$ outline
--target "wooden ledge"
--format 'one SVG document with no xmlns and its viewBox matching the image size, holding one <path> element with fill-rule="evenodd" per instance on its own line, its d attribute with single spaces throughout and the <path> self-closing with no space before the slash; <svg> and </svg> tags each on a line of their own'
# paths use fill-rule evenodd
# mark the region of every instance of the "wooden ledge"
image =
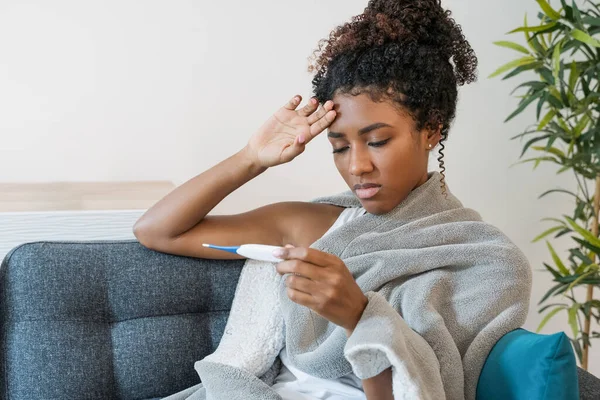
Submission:
<svg viewBox="0 0 600 400">
<path fill-rule="evenodd" d="M 0 183 L 0 212 L 27 211 L 84 210 L 147 209 L 177 187 L 171 181 L 124 181 L 122 182 L 60 182 L 38 183 Z"/>
</svg>

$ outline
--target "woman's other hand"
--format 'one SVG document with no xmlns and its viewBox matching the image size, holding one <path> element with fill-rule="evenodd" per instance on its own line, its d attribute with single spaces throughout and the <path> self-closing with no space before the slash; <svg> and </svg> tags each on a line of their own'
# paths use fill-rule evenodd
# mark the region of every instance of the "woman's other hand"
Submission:
<svg viewBox="0 0 600 400">
<path fill-rule="evenodd" d="M 311 98 L 308 104 L 298 110 L 296 110 L 302 99 L 300 95 L 297 95 L 272 115 L 251 138 L 244 149 L 255 165 L 266 168 L 289 162 L 303 152 L 307 143 L 328 127 L 335 120 L 336 113 L 333 109 L 333 103 L 330 99 L 320 108 L 316 98 Z"/>
<path fill-rule="evenodd" d="M 294 274 L 286 277 L 287 294 L 292 301 L 310 308 L 320 315 L 339 326 L 345 328 L 347 332 L 354 330 L 368 302 L 367 298 L 342 260 L 334 255 L 311 248 L 287 246 L 279 257 L 285 259 L 277 264 L 277 272 L 283 275 L 289 273 Z"/>
</svg>

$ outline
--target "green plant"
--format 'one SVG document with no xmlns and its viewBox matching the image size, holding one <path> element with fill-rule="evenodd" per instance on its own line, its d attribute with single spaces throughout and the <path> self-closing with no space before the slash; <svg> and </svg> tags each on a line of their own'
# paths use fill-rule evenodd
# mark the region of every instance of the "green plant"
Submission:
<svg viewBox="0 0 600 400">
<path fill-rule="evenodd" d="M 574 173 L 577 184 L 577 193 L 563 189 L 547 190 L 539 198 L 554 192 L 572 196 L 574 203 L 573 216 L 562 215 L 562 218 L 543 218 L 556 224 L 535 238 L 534 243 L 554 233 L 554 239 L 570 233 L 574 243 L 566 260 L 562 260 L 547 239 L 546 241 L 554 266 L 544 263 L 545 270 L 551 273 L 556 284 L 543 296 L 538 305 L 558 296 L 556 301 L 539 309 L 539 313 L 549 310 L 538 327 L 537 332 L 558 312 L 565 310 L 573 335 L 570 339 L 583 369 L 587 370 L 590 339 L 600 338 L 600 331 L 590 331 L 593 317 L 600 324 L 600 300 L 593 298 L 593 289 L 600 286 L 600 274 L 596 257 L 600 255 L 599 223 L 600 193 L 600 89 L 599 84 L 600 62 L 600 41 L 593 36 L 600 33 L 600 4 L 589 0 L 579 2 L 560 0 L 560 10 L 555 9 L 547 0 L 536 0 L 541 10 L 538 15 L 539 25 L 528 27 L 526 15 L 524 25 L 508 33 L 524 33 L 527 48 L 515 42 L 499 41 L 494 44 L 522 53 L 520 57 L 499 68 L 490 77 L 506 74 L 503 80 L 525 73 L 536 78 L 518 85 L 512 93 L 519 89 L 523 91 L 517 109 L 506 118 L 505 123 L 522 112 L 531 104 L 535 105 L 536 123 L 512 138 L 528 139 L 523 147 L 520 158 L 529 150 L 536 152 L 536 156 L 516 163 L 534 162 L 533 170 L 542 162 L 550 162 L 558 165 L 557 175 L 569 170 Z M 587 284 L 587 294 L 584 303 L 576 300 L 573 288 Z M 595 186 L 594 194 L 590 196 L 587 181 L 592 181 Z"/>
</svg>

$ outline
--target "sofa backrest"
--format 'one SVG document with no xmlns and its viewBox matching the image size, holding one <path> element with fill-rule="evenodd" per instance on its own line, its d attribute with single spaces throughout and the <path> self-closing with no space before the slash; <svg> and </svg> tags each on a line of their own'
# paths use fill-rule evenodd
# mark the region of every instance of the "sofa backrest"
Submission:
<svg viewBox="0 0 600 400">
<path fill-rule="evenodd" d="M 208 260 L 177 256 L 146 249 L 136 240 L 117 241 L 53 242 L 32 242 L 15 247 L 5 257 L 0 268 L 0 377 L 0 397 L 15 400 L 34 399 L 99 398 L 144 399 L 169 395 L 201 382 L 192 364 L 214 351 L 222 336 L 244 260 Z"/>
<path fill-rule="evenodd" d="M 145 248 L 136 240 L 98 241 L 42 241 L 23 244 L 14 248 L 4 257 L 0 268 L 0 399 L 20 400 L 82 398 L 105 399 L 155 399 L 179 392 L 200 382 L 193 364 L 214 351 L 221 340 L 244 260 L 207 260 L 162 253 Z M 582 400 L 600 398 L 600 379 L 578 368 Z"/>
</svg>

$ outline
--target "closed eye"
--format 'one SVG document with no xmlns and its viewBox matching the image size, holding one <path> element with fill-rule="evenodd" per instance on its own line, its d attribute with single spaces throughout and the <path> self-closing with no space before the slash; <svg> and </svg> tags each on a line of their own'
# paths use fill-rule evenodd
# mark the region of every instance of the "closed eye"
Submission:
<svg viewBox="0 0 600 400">
<path fill-rule="evenodd" d="M 378 142 L 370 143 L 371 146 L 375 147 L 379 147 L 384 145 L 391 139 L 386 139 L 386 140 Z"/>
<path fill-rule="evenodd" d="M 386 144 L 390 139 L 386 139 L 386 140 L 378 142 L 369 143 L 370 146 L 376 147 L 380 147 Z M 334 155 L 336 153 L 340 153 L 345 152 L 348 148 L 348 146 L 338 149 L 334 149 L 333 151 Z"/>
</svg>

